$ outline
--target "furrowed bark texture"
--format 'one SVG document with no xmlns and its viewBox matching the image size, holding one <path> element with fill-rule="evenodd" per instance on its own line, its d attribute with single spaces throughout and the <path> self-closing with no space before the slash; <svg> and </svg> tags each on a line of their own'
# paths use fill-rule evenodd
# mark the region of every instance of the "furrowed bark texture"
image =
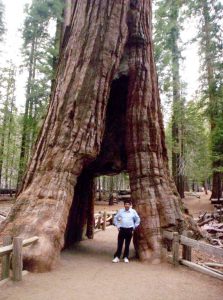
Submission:
<svg viewBox="0 0 223 300">
<path fill-rule="evenodd" d="M 94 196 L 93 177 L 99 174 L 114 174 L 126 169 L 129 173 L 133 202 L 141 217 L 142 223 L 135 237 L 137 251 L 142 260 L 152 260 L 161 257 L 161 227 L 180 227 L 182 217 L 176 191 L 168 171 L 167 156 L 164 140 L 164 134 L 151 37 L 151 1 L 116 0 L 104 1 L 75 0 L 72 4 L 69 32 L 65 32 L 55 85 L 47 116 L 36 145 L 35 152 L 29 166 L 16 202 L 1 229 L 1 235 L 12 233 L 15 236 L 29 237 L 35 235 L 39 236 L 38 243 L 25 250 L 24 261 L 26 268 L 32 271 L 49 271 L 54 265 L 64 244 L 70 244 L 86 235 L 92 238 L 93 208 Z"/>
<path fill-rule="evenodd" d="M 155 259 L 159 259 L 161 255 L 160 238 L 160 228 L 178 224 L 178 222 L 181 218 L 178 199 L 173 193 L 173 185 L 170 179 L 167 163 L 167 154 L 164 142 L 164 133 L 162 120 L 158 87 L 151 40 L 152 25 L 148 20 L 148 14 L 151 21 L 151 1 L 146 9 L 138 3 L 129 10 L 129 74 L 130 80 L 129 87 L 127 119 L 127 142 L 128 168 L 133 201 L 142 219 L 142 225 L 136 238 L 139 256 L 142 260 Z M 149 2 L 145 1 L 144 5 Z"/>
</svg>

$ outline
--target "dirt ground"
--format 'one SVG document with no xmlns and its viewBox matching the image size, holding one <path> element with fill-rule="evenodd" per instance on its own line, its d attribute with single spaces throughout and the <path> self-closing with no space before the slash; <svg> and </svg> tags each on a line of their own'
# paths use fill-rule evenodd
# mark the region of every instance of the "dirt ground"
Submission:
<svg viewBox="0 0 223 300">
<path fill-rule="evenodd" d="M 77 299 L 86 300 L 91 299 L 144 300 L 176 300 L 186 300 L 190 299 L 203 300 L 220 300 L 223 292 L 223 287 L 221 281 L 193 271 L 181 266 L 176 268 L 166 262 L 158 265 L 143 264 L 132 258 L 129 264 L 121 262 L 117 264 L 112 264 L 111 259 L 116 247 L 116 242 L 117 230 L 113 227 L 109 227 L 106 231 L 97 233 L 94 240 L 86 240 L 80 243 L 73 248 L 62 252 L 60 263 L 53 272 L 40 274 L 29 274 L 24 277 L 22 282 L 18 283 L 9 282 L 0 288 L 2 290 L 0 296 L 0 300 L 52 300 L 73 300 Z M 133 249 L 131 248 L 132 254 L 133 256 Z"/>
<path fill-rule="evenodd" d="M 201 198 L 194 197 L 196 196 L 191 195 L 191 193 L 185 193 L 185 199 L 183 199 L 184 205 L 188 208 L 190 213 L 192 214 L 194 218 L 197 218 L 200 213 L 204 213 L 205 211 L 210 212 L 214 210 L 214 206 L 211 204 L 210 199 L 211 193 L 209 190 L 207 195 L 203 192 L 196 193 L 197 196 Z"/>
<path fill-rule="evenodd" d="M 130 264 L 121 263 L 113 264 L 111 260 L 116 247 L 117 229 L 112 226 L 103 231 L 96 233 L 94 240 L 86 240 L 81 242 L 71 249 L 62 252 L 60 262 L 54 271 L 48 273 L 36 274 L 29 274 L 23 277 L 23 281 L 18 283 L 9 282 L 0 287 L 0 300 L 52 300 L 74 300 L 78 299 L 83 300 L 93 299 L 142 300 L 186 300 L 190 299 L 203 300 L 218 300 L 222 299 L 223 289 L 222 281 L 210 277 L 194 271 L 182 266 L 175 268 L 170 264 L 166 262 L 159 265 L 143 264 L 134 259 L 134 253 L 133 246 L 131 246 Z M 208 197 L 198 199 L 194 197 L 186 197 L 185 204 L 195 216 L 201 211 L 213 209 L 209 202 Z M 103 203 L 96 207 L 95 211 L 104 210 L 114 210 L 123 205 L 121 204 L 109 207 Z"/>
</svg>

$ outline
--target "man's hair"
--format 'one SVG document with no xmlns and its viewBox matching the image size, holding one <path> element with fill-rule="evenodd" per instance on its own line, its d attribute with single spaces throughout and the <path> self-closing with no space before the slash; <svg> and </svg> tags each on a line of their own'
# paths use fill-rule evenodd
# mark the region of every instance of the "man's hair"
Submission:
<svg viewBox="0 0 223 300">
<path fill-rule="evenodd" d="M 124 202 L 125 205 L 127 203 L 132 204 L 132 203 L 131 199 L 126 199 L 122 202 Z"/>
</svg>

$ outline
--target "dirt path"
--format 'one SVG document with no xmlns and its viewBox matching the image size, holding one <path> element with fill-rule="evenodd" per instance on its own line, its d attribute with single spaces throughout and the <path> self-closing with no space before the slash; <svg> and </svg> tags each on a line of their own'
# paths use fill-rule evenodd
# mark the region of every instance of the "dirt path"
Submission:
<svg viewBox="0 0 223 300">
<path fill-rule="evenodd" d="M 220 300 L 223 292 L 222 281 L 210 277 L 190 270 L 185 267 L 172 268 L 174 267 L 166 262 L 158 265 L 143 264 L 133 259 L 128 265 L 122 262 L 115 264 L 111 263 L 112 255 L 116 246 L 116 238 L 117 232 L 115 227 L 110 227 L 104 232 L 98 232 L 95 236 L 95 240 L 87 240 L 80 243 L 74 248 L 63 252 L 59 266 L 53 272 L 40 274 L 29 274 L 25 276 L 22 282 L 18 283 L 9 282 L 0 288 L 0 300 L 74 300 L 78 299 L 83 300 L 88 299 L 127 300 L 160 300 L 186 300 L 190 299 L 203 300 Z"/>
<path fill-rule="evenodd" d="M 123 262 L 116 264 L 111 264 L 112 256 L 116 247 L 116 241 L 117 233 L 116 228 L 110 227 L 104 232 L 98 232 L 95 236 L 94 240 L 87 240 L 80 243 L 72 249 L 64 251 L 61 256 L 61 260 L 58 266 L 53 272 L 41 274 L 27 274 L 21 283 L 14 283 L 10 282 L 0 287 L 0 299 L 3 300 L 53 300 L 99 299 L 114 300 L 138 300 L 157 300 L 161 299 L 170 300 L 182 300 L 187 299 L 206 300 L 220 300 L 223 292 L 223 287 L 221 281 L 193 271 L 181 266 L 176 268 L 166 262 L 159 265 L 142 264 L 132 258 L 130 264 L 124 264 Z M 185 205 L 196 218 L 200 212 L 211 211 L 213 208 L 209 200 L 209 195 L 205 197 L 202 192 L 200 199 L 193 197 L 187 197 L 184 201 Z M 120 208 L 121 204 L 109 207 L 105 204 L 96 205 L 96 211 L 103 210 L 114 210 Z M 133 247 L 130 254 L 134 255 Z"/>
<path fill-rule="evenodd" d="M 204 192 L 197 193 L 195 194 L 201 198 L 198 198 L 194 196 L 189 196 L 187 193 L 185 199 L 183 199 L 183 201 L 185 205 L 189 210 L 192 215 L 196 218 L 201 213 L 214 211 L 214 206 L 211 204 L 210 199 L 211 194 L 210 190 L 206 196 Z"/>
</svg>

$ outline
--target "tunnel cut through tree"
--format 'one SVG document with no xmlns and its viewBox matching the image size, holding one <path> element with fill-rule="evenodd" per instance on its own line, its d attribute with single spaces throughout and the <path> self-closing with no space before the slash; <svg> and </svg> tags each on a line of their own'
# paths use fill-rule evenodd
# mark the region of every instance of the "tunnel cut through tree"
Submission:
<svg viewBox="0 0 223 300">
<path fill-rule="evenodd" d="M 143 0 L 103 1 L 78 0 L 68 1 L 70 5 L 65 12 L 65 20 L 68 20 L 65 28 L 55 84 L 46 118 L 35 147 L 34 153 L 24 178 L 22 187 L 10 214 L 1 228 L 1 236 L 11 233 L 22 237 L 39 236 L 39 242 L 24 251 L 24 263 L 26 268 L 32 271 L 49 271 L 55 264 L 62 248 L 80 239 L 85 235 L 92 237 L 94 191 L 93 177 L 105 174 L 117 174 L 125 169 L 129 174 L 132 201 L 141 218 L 141 225 L 135 236 L 136 249 L 141 260 L 159 261 L 161 257 L 161 228 L 173 227 L 179 229 L 183 222 L 178 195 L 168 170 L 168 162 L 164 134 L 151 34 L 151 1 Z"/>
</svg>

